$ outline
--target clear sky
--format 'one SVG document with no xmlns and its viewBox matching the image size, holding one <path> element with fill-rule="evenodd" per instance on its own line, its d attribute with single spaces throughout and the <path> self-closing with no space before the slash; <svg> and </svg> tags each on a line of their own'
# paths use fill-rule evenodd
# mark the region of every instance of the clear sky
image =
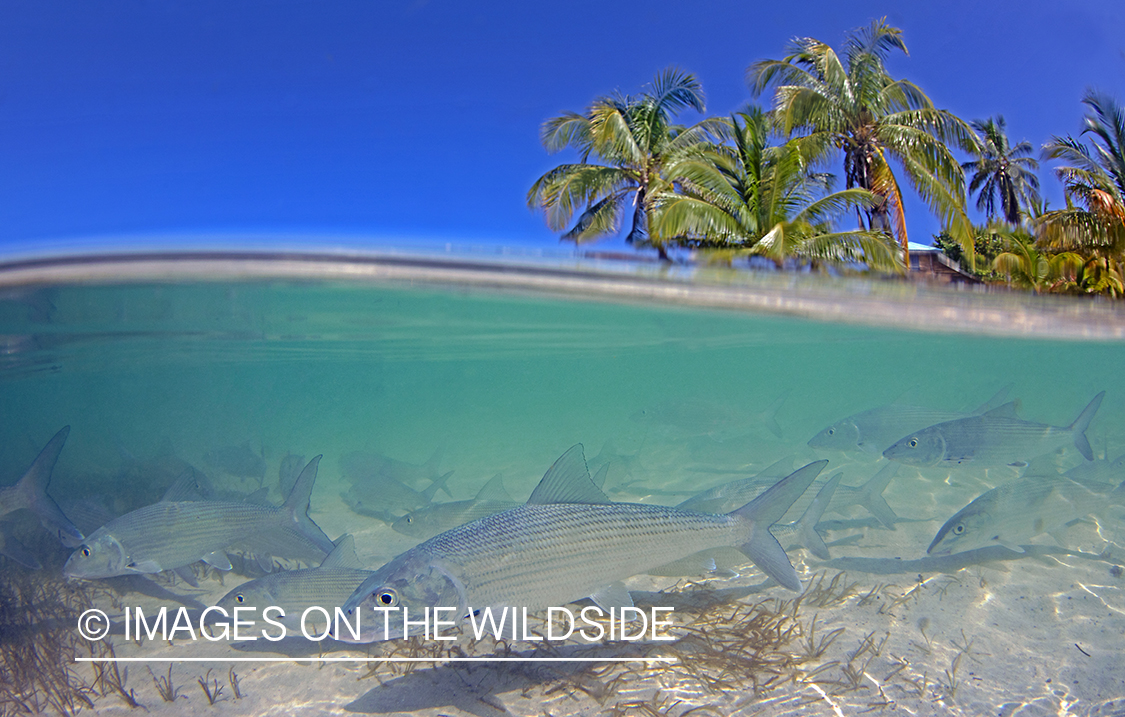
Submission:
<svg viewBox="0 0 1125 717">
<path fill-rule="evenodd" d="M 782 57 L 790 37 L 810 35 L 838 47 L 847 32 L 883 15 L 902 30 L 911 55 L 891 57 L 891 73 L 915 81 L 937 104 L 968 120 L 1005 114 L 1012 141 L 1027 139 L 1037 148 L 1053 135 L 1079 132 L 1084 88 L 1094 86 L 1125 100 L 1125 4 L 1119 0 L 987 2 L 725 2 L 568 0 L 558 3 L 364 0 L 97 0 L 0 0 L 0 248 L 76 237 L 195 233 L 310 234 L 556 247 L 559 241 L 525 205 L 526 190 L 539 175 L 567 157 L 547 155 L 538 141 L 540 123 L 563 110 L 583 110 L 594 97 L 617 90 L 633 94 L 670 64 L 696 74 L 704 85 L 710 114 L 727 114 L 751 100 L 744 71 L 756 59 Z M 907 207 L 912 240 L 928 244 L 936 223 L 916 204 Z M 1063 194 L 1046 166 L 1040 172 L 1045 194 L 1057 208 Z"/>
</svg>

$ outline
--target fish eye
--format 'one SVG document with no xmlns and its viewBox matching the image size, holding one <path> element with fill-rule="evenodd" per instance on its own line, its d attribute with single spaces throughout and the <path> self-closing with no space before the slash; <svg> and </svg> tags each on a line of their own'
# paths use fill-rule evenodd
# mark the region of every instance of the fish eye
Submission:
<svg viewBox="0 0 1125 717">
<path fill-rule="evenodd" d="M 397 593 L 394 589 L 387 587 L 378 590 L 373 594 L 378 604 L 385 607 L 392 607 L 396 605 L 398 601 Z"/>
<path fill-rule="evenodd" d="M 84 557 L 90 557 L 91 553 L 90 549 L 86 546 L 82 547 L 81 551 Z"/>
<path fill-rule="evenodd" d="M 238 594 L 235 596 L 235 600 L 240 604 L 245 602 L 245 599 L 243 594 Z"/>
<path fill-rule="evenodd" d="M 406 519 L 407 524 L 411 524 L 412 522 L 412 516 L 407 514 Z"/>
<path fill-rule="evenodd" d="M 835 431 L 835 429 L 833 428 L 829 428 L 827 432 L 829 436 L 834 435 Z"/>
<path fill-rule="evenodd" d="M 909 442 L 909 446 L 912 448 L 917 447 L 918 443 L 918 439 L 916 438 L 912 438 Z"/>
<path fill-rule="evenodd" d="M 953 532 L 954 534 L 959 535 L 963 534 L 965 531 L 965 527 L 963 524 L 959 524 L 954 527 Z"/>
</svg>

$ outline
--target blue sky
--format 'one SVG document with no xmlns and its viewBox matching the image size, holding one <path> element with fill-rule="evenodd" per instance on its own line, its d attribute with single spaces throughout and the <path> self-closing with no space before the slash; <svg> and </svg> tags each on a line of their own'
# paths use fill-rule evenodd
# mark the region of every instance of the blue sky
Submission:
<svg viewBox="0 0 1125 717">
<path fill-rule="evenodd" d="M 645 2 L 488 3 L 456 1 L 312 1 L 0 0 L 0 247 L 45 246 L 81 237 L 219 234 L 339 236 L 396 241 L 442 241 L 558 247 L 558 240 L 525 205 L 525 193 L 537 176 L 568 157 L 546 155 L 537 138 L 542 120 L 565 110 L 583 110 L 594 97 L 617 90 L 634 93 L 670 64 L 698 75 L 708 96 L 708 114 L 727 114 L 752 99 L 743 79 L 751 61 L 782 56 L 790 37 L 812 36 L 838 46 L 848 31 L 883 15 L 902 30 L 911 55 L 891 58 L 891 72 L 918 83 L 938 105 L 969 119 L 1005 114 L 1012 141 L 1027 139 L 1037 147 L 1054 135 L 1080 131 L 1082 91 L 1092 85 L 1125 100 L 1125 2 L 988 2 Z M 911 240 L 928 243 L 936 225 L 919 204 L 908 205 Z M 1040 178 L 1053 207 L 1063 203 L 1058 183 L 1044 166 Z"/>
</svg>

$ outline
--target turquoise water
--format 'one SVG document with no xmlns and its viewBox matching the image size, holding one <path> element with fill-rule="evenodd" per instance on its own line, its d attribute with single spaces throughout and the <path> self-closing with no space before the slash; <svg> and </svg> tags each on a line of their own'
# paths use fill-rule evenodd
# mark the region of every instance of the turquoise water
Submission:
<svg viewBox="0 0 1125 717">
<path fill-rule="evenodd" d="M 60 505 L 92 501 L 114 515 L 158 500 L 183 463 L 197 467 L 224 493 L 246 495 L 262 486 L 279 503 L 278 469 L 286 455 L 324 455 L 309 513 L 331 538 L 352 533 L 360 560 L 372 570 L 418 542 L 345 505 L 349 454 L 378 454 L 417 466 L 433 458 L 439 472 L 454 471 L 438 500 L 468 500 L 497 472 L 516 501 L 526 499 L 545 470 L 571 445 L 582 443 L 587 459 L 611 459 L 605 490 L 616 501 L 676 504 L 698 490 L 756 473 L 779 460 L 830 460 L 822 479 L 842 469 L 844 485 L 860 485 L 886 462 L 876 455 L 813 450 L 805 444 L 818 430 L 847 415 L 896 402 L 970 412 L 1006 385 L 1025 419 L 1065 427 L 1100 390 L 1107 395 L 1088 433 L 1096 456 L 1113 459 L 1125 452 L 1125 343 L 1118 341 L 944 333 L 642 301 L 625 302 L 543 294 L 530 288 L 498 290 L 450 279 L 416 282 L 286 277 L 172 282 L 134 276 L 125 282 L 22 284 L 0 294 L 0 484 L 14 483 L 57 429 L 72 426 L 49 489 Z M 274 702 L 324 713 L 401 710 L 425 714 L 555 714 L 638 713 L 645 699 L 674 715 L 707 705 L 716 714 L 829 714 L 899 706 L 921 714 L 1043 714 L 1069 710 L 1117 714 L 1125 697 L 1125 602 L 1123 509 L 1102 512 L 1070 528 L 1065 553 L 1046 535 L 1035 540 L 1045 554 L 941 569 L 921 563 L 896 573 L 885 559 L 920 560 L 940 524 L 979 494 L 1019 475 L 1017 467 L 902 469 L 884 494 L 903 522 L 888 532 L 855 507 L 822 531 L 833 557 L 869 560 L 845 565 L 855 594 L 801 615 L 823 634 L 845 627 L 826 656 L 781 687 L 756 693 L 742 673 L 723 694 L 701 686 L 689 671 L 625 675 L 615 684 L 624 691 L 597 699 L 561 677 L 514 680 L 497 671 L 476 686 L 487 708 L 448 697 L 438 670 L 430 702 L 384 702 L 374 680 L 357 682 L 355 666 L 329 664 L 316 672 L 291 662 L 242 667 L 244 699 L 229 698 L 218 709 L 249 714 L 270 712 Z M 139 665 L 128 682 L 147 708 L 172 712 L 201 704 L 195 665 L 174 665 L 187 700 L 165 704 Z M 709 591 L 754 585 L 742 603 L 794 598 L 749 567 L 697 577 Z M 17 534 L 55 574 L 67 554 L 24 519 Z M 830 579 L 845 567 L 792 547 L 788 554 L 807 584 L 818 574 Z M 238 475 L 216 455 L 226 446 L 263 459 L 262 475 Z M 198 590 L 170 581 L 209 605 L 245 576 L 205 577 Z M 628 586 L 640 592 L 671 588 L 678 579 L 637 577 Z M 869 632 L 887 643 L 865 663 L 855 656 Z M 1052 459 L 1062 471 L 1085 462 L 1072 446 Z M 220 656 L 240 654 L 218 643 L 191 654 Z M 430 483 L 417 470 L 402 479 L 418 491 Z M 96 711 L 120 711 L 123 703 L 101 696 Z M 119 654 L 158 654 L 120 640 Z M 846 668 L 861 675 L 850 689 Z M 4 558 L 3 570 L 23 570 Z M 960 647 L 973 643 L 954 666 Z"/>
</svg>

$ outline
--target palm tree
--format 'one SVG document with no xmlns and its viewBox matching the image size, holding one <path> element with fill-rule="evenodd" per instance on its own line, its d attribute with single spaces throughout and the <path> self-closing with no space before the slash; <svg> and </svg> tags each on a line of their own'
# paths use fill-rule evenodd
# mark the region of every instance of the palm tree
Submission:
<svg viewBox="0 0 1125 717">
<path fill-rule="evenodd" d="M 1045 158 L 1065 161 L 1069 163 L 1056 169 L 1056 174 L 1064 184 L 1067 207 L 1063 209 L 1045 212 L 1036 221 L 1042 246 L 1054 250 L 1072 250 L 1119 263 L 1125 254 L 1125 111 L 1112 97 L 1089 89 L 1082 100 L 1089 110 L 1084 120 L 1082 135 L 1092 135 L 1089 145 L 1070 136 L 1053 138 L 1042 149 Z"/>
<path fill-rule="evenodd" d="M 795 138 L 780 146 L 770 146 L 770 119 L 757 107 L 725 120 L 725 127 L 717 131 L 732 144 L 712 145 L 688 154 L 668 168 L 681 191 L 664 202 L 658 220 L 659 233 L 684 245 L 721 250 L 726 257 L 753 255 L 767 257 L 780 267 L 789 258 L 812 263 L 864 263 L 873 268 L 903 272 L 894 240 L 881 231 L 832 231 L 829 221 L 856 208 L 869 208 L 879 201 L 871 192 L 857 187 L 829 194 L 830 175 L 810 171 L 815 158 L 807 152 L 816 146 Z"/>
<path fill-rule="evenodd" d="M 978 192 L 977 209 L 985 213 L 989 221 L 995 218 L 998 199 L 1003 219 L 1013 225 L 1018 224 L 1021 216 L 1021 207 L 1032 207 L 1039 203 L 1039 182 L 1034 172 L 1038 167 L 1038 163 L 1031 155 L 1033 146 L 1025 140 L 1011 147 L 1006 134 L 1006 124 L 1002 115 L 993 119 L 972 121 L 971 126 L 981 136 L 982 142 L 974 152 L 976 159 L 962 164 L 962 170 L 975 171 L 969 185 L 969 193 Z"/>
<path fill-rule="evenodd" d="M 930 99 L 912 82 L 892 79 L 885 68 L 885 58 L 893 49 L 908 53 L 899 29 L 887 25 L 884 18 L 849 36 L 843 61 L 830 46 L 812 38 L 796 38 L 784 60 L 762 60 L 749 67 L 748 80 L 755 95 L 775 86 L 774 110 L 786 135 L 798 132 L 827 150 L 833 148 L 843 151 L 846 187 L 867 189 L 879 197 L 879 202 L 859 214 L 860 227 L 892 233 L 901 245 L 905 264 L 909 264 L 908 239 L 900 183 L 891 166 L 892 159 L 902 168 L 905 178 L 970 256 L 973 252 L 972 228 L 964 209 L 964 174 L 946 144 L 952 141 L 967 151 L 976 146 L 976 138 L 968 125 L 948 111 L 936 109 Z"/>
<path fill-rule="evenodd" d="M 706 120 L 688 129 L 671 123 L 671 118 L 685 107 L 704 112 L 704 95 L 696 77 L 669 67 L 654 80 L 650 91 L 637 96 L 615 95 L 596 99 L 584 114 L 568 112 L 545 122 L 540 136 L 545 147 L 553 153 L 570 146 L 580 153 L 581 163 L 559 165 L 536 180 L 526 198 L 531 208 L 544 210 L 548 226 L 555 231 L 564 231 L 578 212 L 577 220 L 561 239 L 582 243 L 618 233 L 625 212 L 632 211 L 631 224 L 626 240 L 629 244 L 655 246 L 664 260 L 668 258 L 662 237 L 650 235 L 649 225 L 663 198 L 674 190 L 664 168 L 694 146 L 710 138 L 708 130 L 714 121 Z M 604 164 L 588 163 L 591 156 L 601 160 Z"/>
<path fill-rule="evenodd" d="M 1008 227 L 1003 230 L 1009 248 L 996 256 L 991 267 L 998 273 L 1005 275 L 1010 283 L 1025 288 L 1033 289 L 1037 293 L 1077 288 L 1086 260 L 1073 252 L 1065 252 L 1054 255 L 1038 250 L 1032 237 L 1019 230 Z"/>
</svg>

